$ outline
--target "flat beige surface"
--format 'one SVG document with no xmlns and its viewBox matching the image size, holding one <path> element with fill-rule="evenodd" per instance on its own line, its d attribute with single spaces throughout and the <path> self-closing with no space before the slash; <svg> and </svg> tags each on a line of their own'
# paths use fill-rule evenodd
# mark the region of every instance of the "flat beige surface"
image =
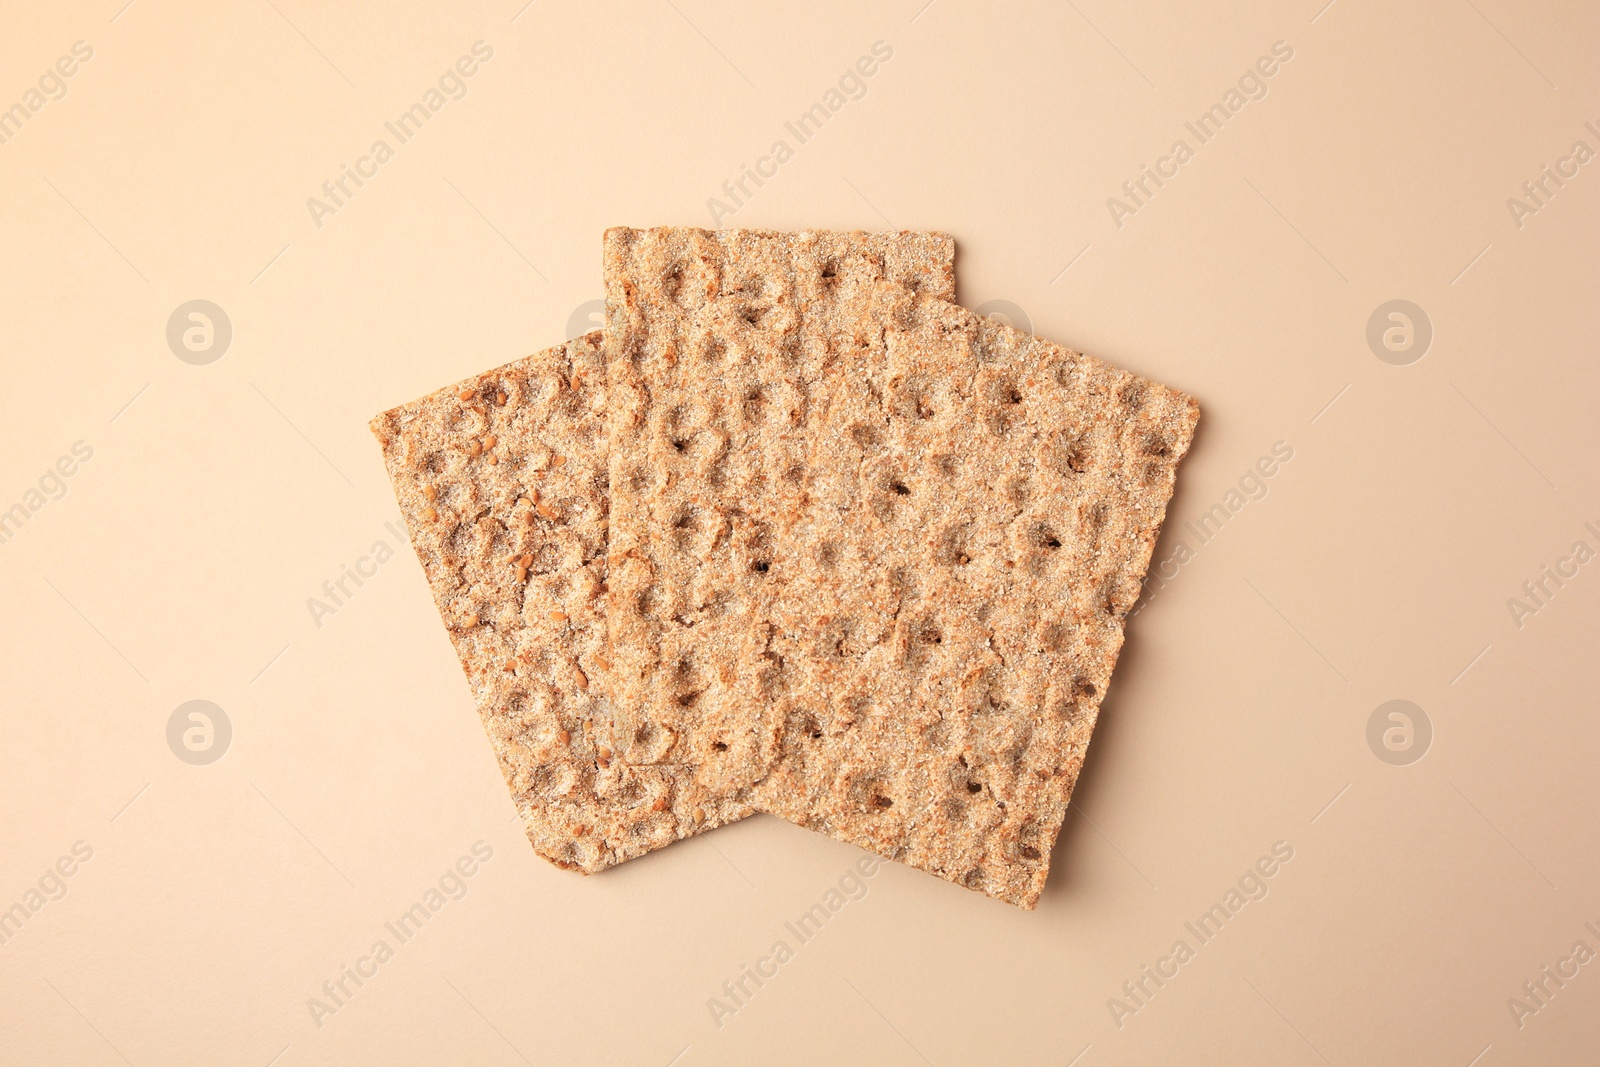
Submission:
<svg viewBox="0 0 1600 1067">
<path fill-rule="evenodd" d="M 0 907 L 40 905 L 0 946 L 0 1062 L 33 1064 L 674 1063 L 1470 1064 L 1581 1064 L 1600 1040 L 1600 973 L 1572 959 L 1575 941 L 1600 951 L 1597 752 L 1600 484 L 1595 468 L 1597 162 L 1576 163 L 1574 142 L 1600 151 L 1596 15 L 1578 4 L 1320 2 L 1147 11 L 1116 5 L 808 5 L 779 17 L 693 0 L 624 8 L 513 2 L 407 16 L 288 0 L 238 5 L 118 1 L 7 14 L 0 105 L 10 106 L 81 39 L 94 53 L 0 150 L 7 255 L 1 262 L 0 507 L 39 505 L 1 546 Z M 551 867 L 524 840 L 419 567 L 389 527 L 399 516 L 366 421 L 372 414 L 564 338 L 600 296 L 600 234 L 608 224 L 713 224 L 706 202 L 745 166 L 773 171 L 723 225 L 941 228 L 957 237 L 960 301 L 1025 316 L 1039 333 L 1195 395 L 1206 412 L 1155 558 L 1169 580 L 1134 618 L 1038 911 L 1026 913 L 894 864 L 859 876 L 859 849 L 759 816 L 586 879 Z M 226 309 L 232 344 L 209 366 L 180 362 L 165 337 L 174 309 L 200 298 Z M 1368 348 L 1368 318 L 1396 298 L 1424 308 L 1433 337 L 1421 361 L 1394 366 Z M 189 700 L 219 705 L 232 725 L 226 754 L 204 766 L 174 756 L 167 722 Z M 1368 746 L 1368 720 L 1389 700 L 1413 701 L 1432 727 L 1425 757 L 1399 766 Z M 1203 143 L 1188 128 L 1281 40 L 1294 50 L 1225 126 Z M 408 141 L 386 130 L 481 39 L 492 54 Z M 881 39 L 893 53 L 806 143 L 788 129 Z M 344 164 L 371 173 L 315 224 L 306 203 Z M 1416 754 L 1423 737 L 1382 712 L 1374 748 L 1392 760 Z M 1119 190 L 1147 165 L 1176 172 L 1135 202 Z M 314 1019 L 306 1001 L 340 978 L 349 992 Z M 814 904 L 828 917 L 817 931 L 790 931 Z"/>
</svg>

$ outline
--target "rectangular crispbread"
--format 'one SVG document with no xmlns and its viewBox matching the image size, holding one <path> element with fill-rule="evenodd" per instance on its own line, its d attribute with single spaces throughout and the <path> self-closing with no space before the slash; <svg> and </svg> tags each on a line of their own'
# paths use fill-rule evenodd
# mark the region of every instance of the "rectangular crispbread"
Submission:
<svg viewBox="0 0 1600 1067">
<path fill-rule="evenodd" d="M 1188 396 L 940 301 L 885 291 L 868 317 L 882 326 L 881 363 L 867 358 L 866 387 L 846 391 L 817 427 L 813 472 L 857 472 L 849 493 L 815 491 L 819 503 L 774 538 L 791 544 L 792 559 L 815 561 L 771 614 L 790 713 L 777 760 L 754 794 L 757 807 L 1026 908 L 1036 905 L 1050 858 L 1122 642 L 1124 618 L 1136 600 L 1199 409 Z"/>
<path fill-rule="evenodd" d="M 905 288 L 873 270 L 836 271 L 829 286 L 799 272 L 771 284 L 772 266 L 719 260 L 725 249 L 614 230 L 607 238 L 608 362 L 613 385 L 611 634 L 629 714 L 629 757 L 686 762 L 712 791 L 748 789 L 758 807 L 1026 908 L 1034 906 L 1115 658 L 1198 412 L 1190 397 Z"/>
<path fill-rule="evenodd" d="M 701 785 L 722 796 L 739 796 L 763 777 L 776 754 L 785 712 L 781 702 L 764 698 L 780 665 L 772 652 L 771 599 L 782 592 L 784 577 L 767 573 L 773 536 L 803 485 L 816 425 L 815 383 L 870 339 L 851 333 L 876 286 L 900 284 L 946 297 L 953 295 L 953 242 L 945 235 L 797 233 L 615 228 L 604 237 L 612 509 L 609 623 L 617 702 L 627 719 L 620 731 L 631 764 L 689 764 Z"/>
<path fill-rule="evenodd" d="M 593 872 L 750 813 L 749 805 L 727 804 L 674 767 L 633 767 L 613 758 L 612 711 L 600 678 L 605 637 L 604 590 L 609 503 L 604 408 L 606 389 L 600 330 L 394 408 L 372 421 L 411 539 L 472 689 L 486 731 L 535 851 L 559 866 Z"/>
<path fill-rule="evenodd" d="M 396 407 L 371 422 L 416 551 L 470 684 L 486 731 L 535 851 L 560 866 L 590 873 L 751 813 L 747 800 L 712 793 L 676 764 L 633 765 L 621 760 L 607 671 L 605 601 L 609 506 L 605 362 L 599 330 Z M 953 243 L 921 233 L 879 239 L 841 233 L 824 238 L 839 248 L 871 247 L 916 258 L 914 281 L 953 296 Z"/>
</svg>

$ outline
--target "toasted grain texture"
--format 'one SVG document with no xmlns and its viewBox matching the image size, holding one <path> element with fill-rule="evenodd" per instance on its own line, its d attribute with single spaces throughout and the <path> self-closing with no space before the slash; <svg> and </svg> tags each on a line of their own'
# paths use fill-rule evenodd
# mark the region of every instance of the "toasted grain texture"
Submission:
<svg viewBox="0 0 1600 1067">
<path fill-rule="evenodd" d="M 629 688 L 639 736 L 670 738 L 649 755 L 695 763 L 703 783 L 751 783 L 758 807 L 1026 908 L 1035 906 L 1084 753 L 1198 410 L 1187 396 L 875 277 L 822 301 L 804 293 L 793 316 L 750 322 L 736 310 L 659 288 L 662 260 L 608 244 L 608 268 L 630 285 L 614 294 L 611 378 L 636 392 L 623 412 L 634 433 L 626 449 L 613 445 L 612 633 L 641 640 L 617 684 Z M 712 363 L 681 356 L 715 344 L 739 355 Z M 740 403 L 753 390 L 782 398 L 776 405 Z"/>
<path fill-rule="evenodd" d="M 607 667 L 604 598 L 609 505 L 605 414 L 606 371 L 599 331 L 459 383 L 386 413 L 372 422 L 417 554 L 466 672 L 486 730 L 535 850 L 560 866 L 592 872 L 751 813 L 746 798 L 712 794 L 680 765 L 627 765 L 622 756 Z M 953 294 L 953 245 L 948 239 L 920 233 L 877 238 L 838 233 L 822 239 L 845 254 L 858 247 L 914 260 L 914 281 Z"/>
<path fill-rule="evenodd" d="M 940 301 L 886 293 L 870 314 L 883 325 L 883 385 L 835 389 L 810 467 L 815 472 L 859 472 L 853 485 L 813 493 L 822 507 L 797 515 L 785 535 L 797 555 L 840 530 L 832 561 L 776 605 L 774 650 L 784 663 L 790 715 L 772 771 L 755 792 L 758 807 L 1024 907 L 1035 906 L 1084 755 L 1174 485 L 1176 465 L 1189 446 L 1199 410 L 1187 396 Z"/>
<path fill-rule="evenodd" d="M 762 779 L 776 756 L 786 714 L 773 614 L 800 562 L 783 554 L 792 514 L 810 507 L 807 467 L 822 424 L 819 388 L 874 343 L 866 312 L 877 287 L 901 284 L 947 297 L 953 294 L 952 241 L 943 235 L 612 229 L 605 240 L 612 495 L 610 641 L 629 763 L 691 764 L 701 785 L 720 795 L 735 795 Z"/>
<path fill-rule="evenodd" d="M 749 805 L 713 796 L 680 767 L 631 767 L 619 760 L 605 678 L 605 561 L 609 506 L 604 408 L 606 391 L 601 332 L 597 331 L 451 386 L 373 419 L 404 520 L 472 689 L 486 731 L 535 851 L 560 866 L 591 873 L 750 813 Z"/>
</svg>

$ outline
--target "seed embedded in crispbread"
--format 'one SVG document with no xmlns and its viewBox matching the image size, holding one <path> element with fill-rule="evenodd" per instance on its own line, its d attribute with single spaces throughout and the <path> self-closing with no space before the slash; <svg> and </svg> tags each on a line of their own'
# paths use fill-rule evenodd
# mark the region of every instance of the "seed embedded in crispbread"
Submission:
<svg viewBox="0 0 1600 1067">
<path fill-rule="evenodd" d="M 493 370 L 384 413 L 372 422 L 415 549 L 470 684 L 484 725 L 534 849 L 554 864 L 591 873 L 750 813 L 749 805 L 712 795 L 679 767 L 630 767 L 620 760 L 605 682 L 605 559 L 609 505 L 605 427 L 605 371 L 600 330 Z"/>
<path fill-rule="evenodd" d="M 805 494 L 806 468 L 814 442 L 820 384 L 873 342 L 862 314 L 877 286 L 898 284 L 946 298 L 953 297 L 953 241 L 941 234 L 857 234 L 616 228 L 605 237 L 612 510 L 609 621 L 615 691 L 630 764 L 689 763 L 705 788 L 732 796 L 760 781 L 776 754 L 786 710 L 771 688 L 783 669 L 770 616 L 789 579 L 776 565 L 774 537 Z"/>
<path fill-rule="evenodd" d="M 620 687 L 652 748 L 635 756 L 689 760 L 712 788 L 752 783 L 758 807 L 1026 908 L 1036 904 L 1090 733 L 1198 411 L 1189 397 L 861 270 L 822 293 L 801 273 L 775 292 L 724 288 L 703 247 L 607 236 L 608 358 L 614 394 L 611 630 Z"/>
</svg>

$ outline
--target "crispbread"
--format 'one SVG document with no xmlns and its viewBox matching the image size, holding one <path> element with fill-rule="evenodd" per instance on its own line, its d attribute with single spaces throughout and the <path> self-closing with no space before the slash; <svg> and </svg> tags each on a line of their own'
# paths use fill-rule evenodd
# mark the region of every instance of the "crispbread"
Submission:
<svg viewBox="0 0 1600 1067">
<path fill-rule="evenodd" d="M 755 794 L 757 807 L 1024 907 L 1034 907 L 1123 637 L 1123 621 L 1136 599 L 1199 409 L 1185 395 L 943 302 L 884 290 L 868 318 L 883 325 L 882 389 L 853 389 L 817 428 L 814 471 L 860 467 L 853 493 L 833 496 L 832 509 L 798 516 L 791 535 L 802 552 L 834 530 L 837 555 L 781 601 L 771 619 L 787 669 L 790 715 L 778 758 Z"/>
<path fill-rule="evenodd" d="M 612 713 L 603 685 L 605 558 L 609 506 L 604 409 L 606 391 L 601 332 L 595 331 L 390 410 L 372 421 L 410 536 L 472 689 L 487 733 L 535 851 L 559 865 L 592 873 L 694 833 L 746 816 L 750 807 L 712 795 L 678 767 L 631 767 L 613 758 Z"/>
<path fill-rule="evenodd" d="M 601 333 L 597 331 L 400 406 L 372 421 L 411 537 L 471 686 L 486 730 L 535 850 L 558 865 L 591 873 L 752 812 L 744 798 L 711 794 L 679 765 L 630 765 L 619 759 L 607 671 L 604 601 L 608 513 L 605 380 Z M 826 245 L 846 254 L 860 250 L 909 264 L 907 281 L 953 296 L 953 243 L 946 237 L 914 233 L 877 238 L 854 234 L 821 234 Z M 530 555 L 527 582 L 519 578 L 519 562 Z"/>
<path fill-rule="evenodd" d="M 1197 413 L 1191 398 L 867 273 L 819 300 L 801 285 L 792 315 L 745 314 L 738 290 L 662 286 L 663 278 L 715 273 L 608 238 L 609 372 L 633 394 L 614 400 L 613 467 L 611 631 L 631 714 L 630 756 L 689 761 L 712 789 L 750 784 L 758 807 L 1024 907 L 1036 904 L 1077 772 Z M 748 402 L 753 389 L 782 401 Z M 717 360 L 694 357 L 721 344 Z"/>
<path fill-rule="evenodd" d="M 770 651 L 775 635 L 767 621 L 787 579 L 769 573 L 768 539 L 798 504 L 816 426 L 816 383 L 871 340 L 855 330 L 876 286 L 900 283 L 944 297 L 953 296 L 952 241 L 944 235 L 795 233 L 616 228 L 605 237 L 612 511 L 608 618 L 621 737 L 631 765 L 689 763 L 703 787 L 729 797 L 759 782 L 776 756 L 785 707 L 770 687 L 783 665 Z"/>
</svg>

